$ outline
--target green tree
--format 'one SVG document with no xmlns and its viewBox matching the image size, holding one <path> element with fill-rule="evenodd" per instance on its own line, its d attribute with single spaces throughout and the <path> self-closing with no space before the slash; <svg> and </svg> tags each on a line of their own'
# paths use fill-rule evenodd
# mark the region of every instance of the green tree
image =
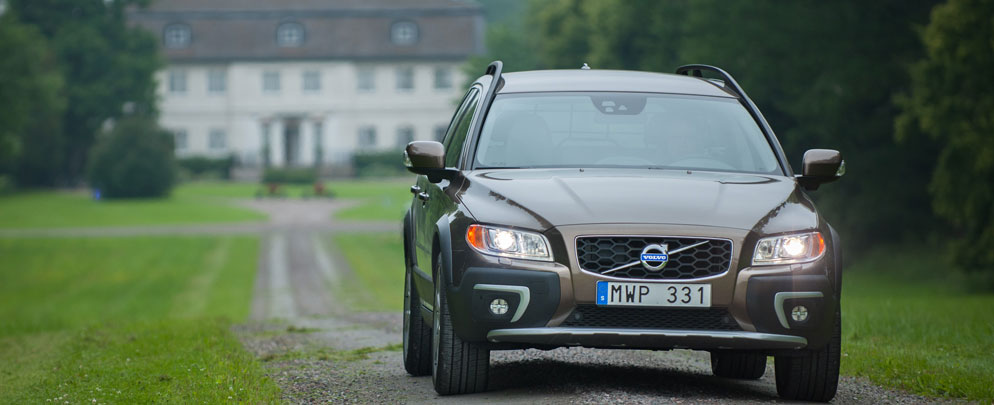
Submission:
<svg viewBox="0 0 994 405">
<path fill-rule="evenodd" d="M 88 172 L 90 184 L 109 198 L 129 198 L 160 197 L 168 195 L 175 179 L 174 143 L 171 134 L 159 127 L 154 120 L 147 117 L 131 116 L 118 121 L 110 132 L 102 134 L 99 140 L 92 150 Z"/>
<path fill-rule="evenodd" d="M 814 1 L 785 2 L 777 1 L 731 2 L 697 2 L 684 27 L 689 34 L 681 55 L 686 62 L 712 63 L 726 68 L 740 81 L 770 121 L 795 169 L 800 169 L 800 159 L 806 149 L 821 147 L 841 150 L 847 162 L 849 176 L 812 194 L 822 212 L 843 234 L 848 247 L 859 247 L 930 232 L 936 225 L 925 184 L 935 161 L 932 143 L 925 140 L 896 144 L 893 137 L 893 121 L 898 112 L 892 97 L 909 85 L 907 66 L 924 54 L 914 27 L 925 24 L 935 2 L 895 0 L 818 2 Z M 731 21 L 762 21 L 762 24 L 727 24 Z"/>
<path fill-rule="evenodd" d="M 923 32 L 922 39 L 928 55 L 911 67 L 911 92 L 896 99 L 904 111 L 896 121 L 898 136 L 905 140 L 913 140 L 922 132 L 940 143 L 939 159 L 929 186 L 936 212 L 953 223 L 962 232 L 952 251 L 958 264 L 968 270 L 994 270 L 994 219 L 994 83 L 989 79 L 994 67 L 994 0 L 951 0 L 932 11 L 931 21 Z"/>
<path fill-rule="evenodd" d="M 56 69 L 55 60 L 44 38 L 34 27 L 20 23 L 14 12 L 9 12 L 0 17 L 0 71 L 0 175 L 10 174 L 23 168 L 22 159 L 33 154 L 40 140 L 57 141 L 60 135 L 57 125 L 53 125 L 65 107 L 65 100 L 61 93 L 62 85 L 61 75 Z"/>
<path fill-rule="evenodd" d="M 65 86 L 64 93 L 67 98 L 67 106 L 60 120 L 64 141 L 46 143 L 59 149 L 49 151 L 47 160 L 35 163 L 40 166 L 59 167 L 58 176 L 18 177 L 21 182 L 40 185 L 51 185 L 60 182 L 74 183 L 79 180 L 85 167 L 87 154 L 101 125 L 107 120 L 122 117 L 125 104 L 132 105 L 139 114 L 153 115 L 155 111 L 155 82 L 152 74 L 161 66 L 155 37 L 139 28 L 127 26 L 124 17 L 125 7 L 148 2 L 143 0 L 9 0 L 10 9 L 25 23 L 35 26 L 47 39 L 55 54 Z"/>
</svg>

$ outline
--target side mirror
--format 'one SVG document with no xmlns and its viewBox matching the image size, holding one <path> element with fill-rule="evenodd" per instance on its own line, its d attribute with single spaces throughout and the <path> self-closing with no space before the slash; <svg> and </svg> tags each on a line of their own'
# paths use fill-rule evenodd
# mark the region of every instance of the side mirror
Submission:
<svg viewBox="0 0 994 405">
<path fill-rule="evenodd" d="M 404 152 L 404 164 L 410 171 L 414 173 L 428 176 L 429 181 L 436 183 L 444 179 L 450 179 L 454 171 L 445 168 L 444 159 L 445 155 L 444 151 L 444 147 L 441 143 L 433 141 L 415 141 L 408 144 Z"/>
<path fill-rule="evenodd" d="M 842 158 L 841 153 L 835 150 L 823 149 L 812 149 L 805 152 L 802 161 L 802 174 L 796 176 L 798 183 L 807 190 L 817 190 L 821 184 L 831 182 L 837 180 L 845 174 L 845 163 Z"/>
</svg>

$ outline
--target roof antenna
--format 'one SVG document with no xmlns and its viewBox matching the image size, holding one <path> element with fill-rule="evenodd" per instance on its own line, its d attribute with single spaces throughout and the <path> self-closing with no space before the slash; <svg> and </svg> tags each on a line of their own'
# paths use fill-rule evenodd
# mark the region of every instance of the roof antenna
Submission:
<svg viewBox="0 0 994 405">
<path fill-rule="evenodd" d="M 591 69 L 587 63 L 583 63 L 583 67 L 582 65 L 581 70 L 589 70 Z"/>
</svg>

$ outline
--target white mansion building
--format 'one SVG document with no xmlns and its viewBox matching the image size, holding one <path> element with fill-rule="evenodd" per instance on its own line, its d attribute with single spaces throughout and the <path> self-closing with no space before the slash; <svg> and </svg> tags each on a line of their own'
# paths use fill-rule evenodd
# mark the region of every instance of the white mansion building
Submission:
<svg viewBox="0 0 994 405">
<path fill-rule="evenodd" d="M 482 51 L 484 24 L 481 7 L 470 1 L 444 0 L 156 0 L 148 8 L 130 10 L 128 20 L 155 33 L 160 38 L 167 66 L 158 75 L 160 103 L 160 124 L 175 134 L 177 156 L 225 156 L 233 154 L 243 166 L 322 166 L 346 164 L 356 150 L 397 150 L 412 140 L 438 139 L 446 128 L 465 81 L 459 67 L 471 55 Z"/>
</svg>

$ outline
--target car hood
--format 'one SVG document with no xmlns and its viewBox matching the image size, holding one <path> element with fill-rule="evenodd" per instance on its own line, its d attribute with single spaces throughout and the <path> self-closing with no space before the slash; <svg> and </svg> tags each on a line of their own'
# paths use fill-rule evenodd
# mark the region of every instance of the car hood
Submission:
<svg viewBox="0 0 994 405">
<path fill-rule="evenodd" d="M 675 170 L 622 169 L 496 169 L 467 172 L 458 196 L 464 205 L 478 222 L 543 230 L 566 225 L 607 223 L 676 224 L 734 228 L 772 233 L 815 228 L 819 223 L 813 203 L 799 190 L 795 181 L 789 177 L 746 174 Z"/>
</svg>

